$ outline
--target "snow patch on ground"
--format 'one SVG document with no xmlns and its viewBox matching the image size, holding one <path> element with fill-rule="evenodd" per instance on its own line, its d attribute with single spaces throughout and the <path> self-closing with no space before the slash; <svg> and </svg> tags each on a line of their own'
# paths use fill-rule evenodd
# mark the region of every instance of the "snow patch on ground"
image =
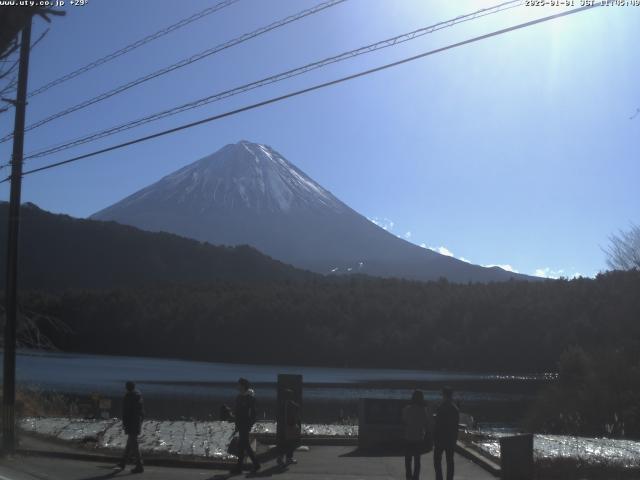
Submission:
<svg viewBox="0 0 640 480">
<path fill-rule="evenodd" d="M 619 439 L 576 437 L 559 435 L 547 435 L 535 434 L 534 439 L 534 456 L 536 460 L 557 459 L 568 459 L 579 460 L 589 464 L 596 465 L 602 463 L 613 464 L 623 467 L 640 467 L 640 442 L 636 441 Z M 484 439 L 473 442 L 480 450 L 496 458 L 500 458 L 500 451 L 499 438 L 510 434 L 490 433 Z"/>
<path fill-rule="evenodd" d="M 166 421 L 146 420 L 138 441 L 143 454 L 176 455 L 221 460 L 227 460 L 236 458 L 226 452 L 229 441 L 234 431 L 234 425 L 228 422 L 216 421 L 209 422 L 191 421 Z M 96 448 L 121 451 L 125 448 L 126 436 L 123 431 L 121 421 L 117 419 L 97 420 L 90 420 L 63 418 L 44 418 L 31 417 L 20 420 L 20 428 L 24 431 L 60 440 L 79 443 L 96 442 Z M 304 424 L 303 435 L 312 436 L 357 436 L 357 426 L 347 425 Z M 258 422 L 252 431 L 257 434 L 275 434 L 276 428 L 275 422 Z"/>
</svg>

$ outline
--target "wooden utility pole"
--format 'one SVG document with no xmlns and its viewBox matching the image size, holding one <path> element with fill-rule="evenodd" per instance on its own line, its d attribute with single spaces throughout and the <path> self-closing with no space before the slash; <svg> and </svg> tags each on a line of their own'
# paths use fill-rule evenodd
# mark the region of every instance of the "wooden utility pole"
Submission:
<svg viewBox="0 0 640 480">
<path fill-rule="evenodd" d="M 15 105 L 15 121 L 11 167 L 10 196 L 8 220 L 8 233 L 6 275 L 4 348 L 2 422 L 3 447 L 4 453 L 13 453 L 16 448 L 15 389 L 16 357 L 17 291 L 17 281 L 19 224 L 24 138 L 28 72 L 32 20 L 29 18 L 22 29 L 16 104 Z"/>
</svg>

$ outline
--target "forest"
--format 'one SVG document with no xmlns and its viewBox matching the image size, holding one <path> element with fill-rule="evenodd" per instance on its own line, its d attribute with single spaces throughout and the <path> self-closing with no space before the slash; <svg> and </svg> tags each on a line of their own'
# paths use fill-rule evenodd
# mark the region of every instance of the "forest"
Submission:
<svg viewBox="0 0 640 480">
<path fill-rule="evenodd" d="M 595 279 L 558 280 L 532 283 L 515 281 L 485 284 L 454 284 L 444 280 L 426 283 L 364 277 L 314 277 L 297 281 L 289 280 L 256 283 L 222 282 L 99 290 L 67 290 L 63 292 L 22 291 L 21 307 L 45 336 L 63 351 L 187 358 L 212 361 L 317 365 L 473 370 L 509 372 L 535 372 L 556 371 L 562 354 L 571 346 L 594 352 L 609 348 L 626 352 L 636 361 L 640 351 L 640 271 L 602 273 Z"/>
</svg>

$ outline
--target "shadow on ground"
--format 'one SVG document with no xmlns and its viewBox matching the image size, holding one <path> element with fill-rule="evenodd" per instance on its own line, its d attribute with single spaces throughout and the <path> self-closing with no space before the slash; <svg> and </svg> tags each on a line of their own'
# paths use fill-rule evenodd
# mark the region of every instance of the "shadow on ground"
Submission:
<svg viewBox="0 0 640 480">
<path fill-rule="evenodd" d="M 340 455 L 340 457 L 394 457 L 404 457 L 404 452 L 402 449 L 398 448 L 367 450 L 356 448 L 356 449 Z"/>
</svg>

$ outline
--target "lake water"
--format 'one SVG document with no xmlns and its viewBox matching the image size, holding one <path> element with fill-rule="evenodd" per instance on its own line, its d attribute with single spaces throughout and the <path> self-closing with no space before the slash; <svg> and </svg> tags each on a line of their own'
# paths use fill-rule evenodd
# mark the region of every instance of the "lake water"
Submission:
<svg viewBox="0 0 640 480">
<path fill-rule="evenodd" d="M 456 388 L 456 396 L 464 410 L 487 422 L 516 422 L 539 385 L 549 380 L 549 376 L 484 374 L 478 373 L 407 370 L 306 367 L 228 364 L 165 359 L 21 351 L 17 358 L 17 381 L 20 386 L 84 397 L 96 392 L 104 397 L 117 399 L 122 395 L 124 382 L 130 379 L 135 381 L 147 400 L 147 409 L 158 418 L 210 418 L 220 403 L 234 401 L 236 379 L 241 376 L 250 379 L 254 384 L 264 416 L 271 415 L 276 393 L 275 385 L 278 373 L 293 373 L 303 375 L 305 385 L 304 396 L 306 414 L 323 421 L 356 414 L 358 399 L 363 397 L 386 398 L 407 398 L 414 388 L 422 388 L 428 401 L 437 401 L 441 385 L 449 384 Z"/>
</svg>

